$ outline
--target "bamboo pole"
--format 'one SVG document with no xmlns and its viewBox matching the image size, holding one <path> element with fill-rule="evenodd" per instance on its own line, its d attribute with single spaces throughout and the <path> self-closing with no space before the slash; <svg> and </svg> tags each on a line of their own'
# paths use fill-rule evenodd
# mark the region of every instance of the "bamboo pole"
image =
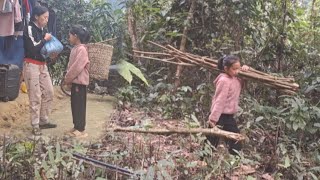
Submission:
<svg viewBox="0 0 320 180">
<path fill-rule="evenodd" d="M 166 53 L 151 52 L 140 51 L 138 50 L 134 50 L 132 51 L 140 54 L 156 55 L 170 56 L 170 54 Z"/>
<path fill-rule="evenodd" d="M 196 134 L 201 133 L 204 135 L 213 136 L 217 136 L 238 141 L 242 141 L 246 139 L 245 138 L 244 136 L 240 134 L 222 130 L 216 127 L 212 128 L 178 128 L 172 129 L 174 128 L 166 129 L 153 128 L 145 129 L 123 128 L 124 127 L 114 127 L 116 128 L 107 129 L 107 131 L 122 132 L 124 132 L 145 133 L 163 135 L 178 134 Z"/>
<path fill-rule="evenodd" d="M 193 64 L 185 63 L 170 61 L 175 58 L 163 59 L 158 58 L 143 56 L 134 56 L 137 57 L 147 59 L 159 61 L 173 64 L 177 65 L 190 66 L 196 66 Z"/>
</svg>

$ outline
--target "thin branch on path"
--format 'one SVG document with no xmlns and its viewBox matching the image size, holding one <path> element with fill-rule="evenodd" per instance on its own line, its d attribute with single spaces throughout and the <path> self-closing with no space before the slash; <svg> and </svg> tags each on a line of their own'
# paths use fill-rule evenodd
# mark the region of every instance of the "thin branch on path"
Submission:
<svg viewBox="0 0 320 180">
<path fill-rule="evenodd" d="M 163 129 L 156 128 L 142 129 L 127 128 L 117 127 L 113 127 L 115 128 L 110 128 L 106 131 L 123 132 L 146 133 L 163 135 L 178 134 L 195 134 L 202 133 L 203 135 L 207 135 L 223 137 L 229 139 L 235 140 L 237 141 L 241 141 L 246 140 L 244 136 L 240 134 L 222 130 L 216 127 L 212 128 L 189 128 Z"/>
</svg>

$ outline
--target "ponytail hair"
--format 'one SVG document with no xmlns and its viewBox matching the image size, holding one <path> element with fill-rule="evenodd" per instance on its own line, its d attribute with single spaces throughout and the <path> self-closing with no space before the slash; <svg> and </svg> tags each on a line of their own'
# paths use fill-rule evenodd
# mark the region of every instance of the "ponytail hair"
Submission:
<svg viewBox="0 0 320 180">
<path fill-rule="evenodd" d="M 69 34 L 75 35 L 79 38 L 81 43 L 84 44 L 88 43 L 90 40 L 90 34 L 86 28 L 81 25 L 76 25 L 72 26 L 69 32 L 71 33 Z"/>
<path fill-rule="evenodd" d="M 224 70 L 224 67 L 230 68 L 233 64 L 240 61 L 240 58 L 234 55 L 230 55 L 223 57 L 218 60 L 218 69 L 222 71 Z"/>
</svg>

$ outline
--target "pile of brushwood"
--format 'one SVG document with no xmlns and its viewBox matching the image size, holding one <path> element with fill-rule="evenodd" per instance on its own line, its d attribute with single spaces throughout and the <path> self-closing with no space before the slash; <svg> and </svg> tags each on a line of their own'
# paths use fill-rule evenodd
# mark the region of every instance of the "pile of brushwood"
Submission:
<svg viewBox="0 0 320 180">
<path fill-rule="evenodd" d="M 200 56 L 184 52 L 181 51 L 171 46 L 172 45 L 163 46 L 153 42 L 148 42 L 154 45 L 159 47 L 164 52 L 154 52 L 134 51 L 137 57 L 147 59 L 160 61 L 178 65 L 189 66 L 199 66 L 217 71 L 221 71 L 217 68 L 218 60 L 207 57 Z M 294 78 L 288 77 L 282 77 L 273 75 L 266 73 L 251 68 L 247 71 L 240 71 L 239 76 L 245 79 L 254 81 L 270 87 L 275 88 L 286 94 L 295 94 L 299 88 L 298 84 L 294 82 Z"/>
</svg>

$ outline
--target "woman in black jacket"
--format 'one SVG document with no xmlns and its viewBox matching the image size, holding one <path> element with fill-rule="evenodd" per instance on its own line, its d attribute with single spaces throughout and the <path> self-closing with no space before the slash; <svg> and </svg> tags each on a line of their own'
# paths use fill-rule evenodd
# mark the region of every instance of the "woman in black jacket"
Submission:
<svg viewBox="0 0 320 180">
<path fill-rule="evenodd" d="M 23 72 L 25 81 L 27 85 L 30 105 L 30 117 L 34 135 L 41 135 L 40 129 L 51 128 L 55 128 L 57 125 L 49 123 L 48 117 L 50 112 L 53 99 L 53 87 L 46 63 L 46 59 L 41 55 L 40 51 L 44 44 L 51 39 L 51 35 L 46 32 L 44 28 L 47 24 L 49 16 L 48 8 L 41 6 L 37 6 L 33 8 L 32 14 L 29 25 L 25 28 L 24 33 L 24 41 L 25 55 Z"/>
</svg>

